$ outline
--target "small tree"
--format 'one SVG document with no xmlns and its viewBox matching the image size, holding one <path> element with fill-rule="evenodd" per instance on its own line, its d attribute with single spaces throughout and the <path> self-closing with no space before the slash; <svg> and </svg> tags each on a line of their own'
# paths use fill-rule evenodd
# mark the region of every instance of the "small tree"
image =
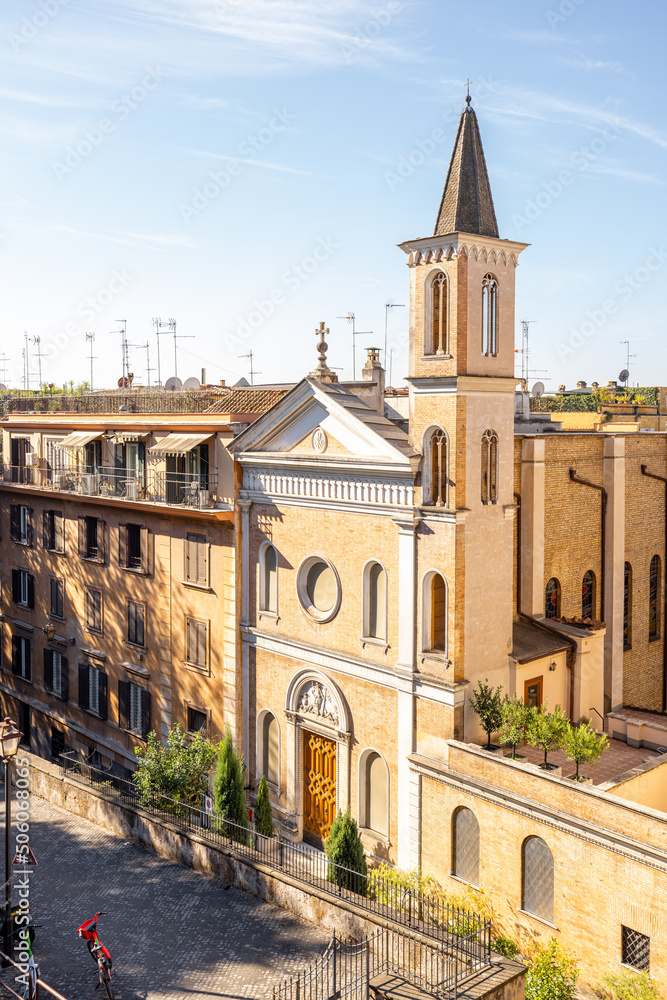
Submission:
<svg viewBox="0 0 667 1000">
<path fill-rule="evenodd" d="M 272 809 L 269 796 L 267 783 L 265 775 L 262 775 L 259 785 L 254 815 L 255 828 L 258 833 L 269 838 L 273 836 L 273 830 Z"/>
<path fill-rule="evenodd" d="M 176 724 L 169 734 L 166 746 L 162 746 L 155 732 L 149 733 L 146 747 L 135 747 L 135 753 L 139 761 L 133 777 L 142 801 L 146 804 L 156 804 L 169 811 L 177 811 L 177 807 L 169 801 L 181 802 L 190 806 L 199 807 L 208 786 L 208 776 L 214 764 L 218 748 L 199 732 L 192 737 L 184 733 L 180 725 Z"/>
<path fill-rule="evenodd" d="M 563 741 L 569 726 L 569 721 L 558 705 L 552 714 L 548 712 L 548 706 L 546 698 L 544 704 L 539 710 L 534 712 L 528 728 L 527 736 L 530 745 L 543 750 L 544 754 L 544 765 L 546 769 L 548 763 L 547 756 L 549 751 L 560 749 L 563 745 Z"/>
<path fill-rule="evenodd" d="M 535 710 L 525 704 L 514 695 L 510 698 L 506 696 L 502 704 L 501 716 L 502 720 L 499 732 L 501 742 L 512 747 L 512 759 L 516 759 L 516 746 L 524 740 L 526 731 L 530 724 Z"/>
<path fill-rule="evenodd" d="M 579 972 L 574 959 L 553 936 L 546 945 L 537 942 L 529 951 L 525 990 L 526 1000 L 574 1000 Z"/>
<path fill-rule="evenodd" d="M 568 759 L 576 763 L 575 781 L 579 781 L 579 767 L 581 763 L 590 763 L 598 760 L 603 752 L 609 745 L 607 736 L 596 731 L 590 723 L 583 723 L 578 726 L 569 726 L 564 736 L 563 747 Z"/>
<path fill-rule="evenodd" d="M 222 825 L 222 832 L 226 835 L 245 843 L 248 836 L 242 831 L 249 827 L 243 780 L 243 761 L 234 748 L 230 729 L 227 728 L 224 739 L 219 748 L 217 771 L 214 786 L 215 813 L 222 819 L 229 821 Z M 235 827 L 228 826 L 235 823 Z"/>
<path fill-rule="evenodd" d="M 350 808 L 344 813 L 340 812 L 333 822 L 326 843 L 326 853 L 330 862 L 328 880 L 336 883 L 340 886 L 365 896 L 367 892 L 367 865 L 363 848 L 356 821 L 351 817 Z"/>
<path fill-rule="evenodd" d="M 473 710 L 478 716 L 484 730 L 487 734 L 487 750 L 491 750 L 491 739 L 492 733 L 498 730 L 502 724 L 502 702 L 500 686 L 494 691 L 486 678 L 485 682 L 478 681 L 478 691 L 472 691 L 469 697 L 469 702 Z"/>
<path fill-rule="evenodd" d="M 650 976 L 648 972 L 639 973 L 629 970 L 605 974 L 601 984 L 595 990 L 597 996 L 604 1000 L 662 1000 L 662 995 L 655 982 Z"/>
</svg>

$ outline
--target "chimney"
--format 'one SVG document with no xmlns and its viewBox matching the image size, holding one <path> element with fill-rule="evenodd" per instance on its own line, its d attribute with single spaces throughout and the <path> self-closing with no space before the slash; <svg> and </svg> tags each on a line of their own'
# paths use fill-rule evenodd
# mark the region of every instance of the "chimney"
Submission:
<svg viewBox="0 0 667 1000">
<path fill-rule="evenodd" d="M 362 371 L 362 380 L 366 382 L 372 383 L 373 387 L 372 399 L 363 394 L 362 398 L 371 406 L 384 415 L 385 371 L 380 361 L 380 349 L 372 347 L 367 349 L 367 358 L 366 363 Z"/>
</svg>

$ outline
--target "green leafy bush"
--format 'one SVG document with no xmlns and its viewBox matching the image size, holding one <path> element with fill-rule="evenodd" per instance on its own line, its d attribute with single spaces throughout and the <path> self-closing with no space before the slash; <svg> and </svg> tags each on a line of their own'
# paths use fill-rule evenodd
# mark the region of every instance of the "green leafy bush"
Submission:
<svg viewBox="0 0 667 1000">
<path fill-rule="evenodd" d="M 259 785 L 254 815 L 255 828 L 258 833 L 269 838 L 273 836 L 273 830 L 272 809 L 269 796 L 266 778 L 263 774 Z"/>
<path fill-rule="evenodd" d="M 603 1000 L 662 1000 L 662 994 L 648 972 L 634 972 L 627 969 L 605 975 L 602 981 L 596 989 L 596 994 Z"/>
<path fill-rule="evenodd" d="M 502 724 L 502 702 L 500 686 L 494 691 L 486 678 L 485 682 L 478 680 L 478 689 L 470 694 L 469 699 L 470 705 L 479 718 L 483 729 L 487 734 L 487 749 L 491 749 L 491 737 L 493 733 L 499 730 Z"/>
<path fill-rule="evenodd" d="M 133 778 L 142 802 L 176 814 L 183 814 L 187 811 L 178 807 L 177 803 L 199 808 L 208 786 L 208 776 L 215 762 L 217 747 L 198 732 L 193 738 L 184 733 L 180 725 L 176 724 L 170 732 L 166 746 L 162 746 L 155 732 L 149 733 L 146 747 L 135 747 L 135 753 L 139 762 Z"/>
<path fill-rule="evenodd" d="M 568 718 L 563 714 L 560 706 L 556 706 L 553 713 L 549 713 L 547 699 L 545 699 L 543 706 L 535 712 L 529 722 L 527 733 L 528 742 L 532 746 L 542 750 L 544 754 L 544 766 L 548 764 L 547 757 L 549 751 L 561 749 L 570 724 Z"/>
<path fill-rule="evenodd" d="M 525 991 L 526 1000 L 574 1000 L 576 993 L 576 984 L 579 974 L 575 960 L 560 944 L 553 936 L 546 945 L 540 943 L 533 945 L 529 952 Z"/>
<path fill-rule="evenodd" d="M 345 813 L 340 812 L 333 822 L 326 843 L 326 853 L 330 862 L 328 876 L 328 880 L 335 883 L 360 895 L 366 896 L 368 890 L 367 865 L 363 848 L 356 821 L 351 816 L 349 806 Z"/>
<path fill-rule="evenodd" d="M 515 694 L 511 699 L 506 696 L 502 705 L 502 722 L 499 732 L 500 741 L 504 745 L 509 745 L 512 749 L 512 759 L 516 758 L 516 746 L 524 741 L 526 732 L 530 727 L 536 709 L 524 704 Z"/>
<path fill-rule="evenodd" d="M 224 739 L 219 748 L 217 770 L 214 785 L 214 795 L 215 813 L 222 820 L 229 821 L 218 824 L 218 832 L 244 844 L 249 844 L 250 840 L 248 833 L 249 822 L 246 804 L 243 777 L 243 761 L 234 748 L 231 733 L 228 727 Z"/>
<path fill-rule="evenodd" d="M 579 780 L 579 768 L 581 763 L 590 763 L 598 760 L 603 752 L 609 745 L 609 741 L 606 735 L 599 734 L 588 722 L 577 726 L 569 726 L 564 736 L 563 745 L 567 758 L 576 763 L 575 780 Z"/>
<path fill-rule="evenodd" d="M 509 959 L 515 959 L 518 953 L 518 945 L 512 939 L 502 936 L 500 936 L 492 940 L 491 946 L 493 951 Z"/>
</svg>

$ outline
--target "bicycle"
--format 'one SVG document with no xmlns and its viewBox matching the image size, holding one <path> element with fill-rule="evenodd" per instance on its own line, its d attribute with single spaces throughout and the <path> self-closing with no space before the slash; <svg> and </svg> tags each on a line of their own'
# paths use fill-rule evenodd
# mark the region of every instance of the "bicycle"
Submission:
<svg viewBox="0 0 667 1000">
<path fill-rule="evenodd" d="M 99 911 L 94 918 L 84 922 L 77 930 L 78 935 L 86 940 L 89 953 L 98 966 L 99 980 L 97 988 L 102 984 L 105 988 L 108 1000 L 114 1000 L 111 985 L 111 977 L 112 959 L 108 950 L 99 939 L 97 924 L 99 916 L 105 915 L 104 911 Z"/>
</svg>

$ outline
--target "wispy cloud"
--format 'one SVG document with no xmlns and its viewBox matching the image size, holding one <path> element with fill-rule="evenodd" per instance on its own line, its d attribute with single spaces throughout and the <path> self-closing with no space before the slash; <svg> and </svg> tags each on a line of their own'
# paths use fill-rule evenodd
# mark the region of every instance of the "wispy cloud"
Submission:
<svg viewBox="0 0 667 1000">
<path fill-rule="evenodd" d="M 86 231 L 63 225 L 54 224 L 48 227 L 55 231 L 91 239 L 129 246 L 141 246 L 151 250 L 160 251 L 173 247 L 184 247 L 190 249 L 197 249 L 200 245 L 184 235 L 172 235 L 168 234 L 156 235 L 141 234 L 125 232 L 116 235 Z"/>
<path fill-rule="evenodd" d="M 216 153 L 208 151 L 189 148 L 183 148 L 179 151 L 195 156 L 225 161 L 231 161 L 246 165 L 254 166 L 270 170 L 311 177 L 322 177 L 322 175 L 276 163 L 269 161 L 259 160 L 255 158 L 244 158 L 226 154 Z"/>
</svg>

